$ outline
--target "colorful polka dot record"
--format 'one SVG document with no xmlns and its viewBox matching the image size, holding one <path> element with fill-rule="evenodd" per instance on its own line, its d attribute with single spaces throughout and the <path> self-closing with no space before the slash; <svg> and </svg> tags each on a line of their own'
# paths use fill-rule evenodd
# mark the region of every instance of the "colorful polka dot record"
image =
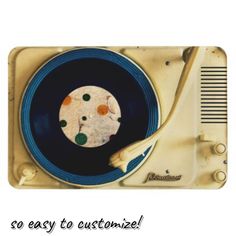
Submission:
<svg viewBox="0 0 236 236">
<path fill-rule="evenodd" d="M 111 140 L 116 134 L 120 126 L 121 113 L 119 105 L 117 101 L 113 95 L 104 89 L 94 86 L 85 86 L 72 91 L 69 95 L 65 97 L 60 108 L 59 117 L 59 121 L 62 129 L 66 137 L 72 142 L 78 145 L 85 147 L 97 147 L 103 145 Z"/>
</svg>

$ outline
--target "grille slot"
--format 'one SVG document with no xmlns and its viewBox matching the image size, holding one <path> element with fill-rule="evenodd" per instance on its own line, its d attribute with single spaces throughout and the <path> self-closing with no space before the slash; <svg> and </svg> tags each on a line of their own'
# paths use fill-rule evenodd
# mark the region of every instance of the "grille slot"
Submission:
<svg viewBox="0 0 236 236">
<path fill-rule="evenodd" d="M 227 123 L 227 67 L 223 66 L 201 66 L 201 99 L 200 103 L 201 109 L 201 124 L 222 124 Z"/>
</svg>

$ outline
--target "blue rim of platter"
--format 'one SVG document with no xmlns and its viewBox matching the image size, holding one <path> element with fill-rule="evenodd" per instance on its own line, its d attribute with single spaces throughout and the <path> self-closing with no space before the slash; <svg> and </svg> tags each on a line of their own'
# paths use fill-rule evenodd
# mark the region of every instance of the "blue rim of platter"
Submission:
<svg viewBox="0 0 236 236">
<path fill-rule="evenodd" d="M 106 184 L 116 181 L 127 176 L 138 167 L 148 154 L 151 149 L 151 146 L 143 153 L 145 154 L 139 156 L 130 162 L 126 171 L 124 174 L 120 169 L 116 168 L 108 173 L 94 176 L 84 176 L 70 173 L 59 168 L 48 160 L 46 156 L 41 152 L 34 139 L 30 125 L 30 115 L 31 103 L 35 93 L 40 84 L 49 73 L 59 66 L 70 61 L 91 58 L 107 60 L 118 65 L 130 73 L 142 89 L 148 106 L 148 126 L 145 138 L 149 136 L 155 132 L 158 126 L 159 118 L 159 108 L 157 98 L 153 90 L 153 88 L 146 74 L 133 62 L 129 59 L 117 53 L 105 49 L 93 48 L 83 48 L 81 49 L 77 49 L 65 52 L 51 59 L 36 72 L 29 83 L 25 91 L 22 101 L 20 118 L 21 116 L 21 129 L 25 144 L 35 161 L 47 172 L 58 179 L 71 184 L 76 185 L 89 186 Z"/>
</svg>

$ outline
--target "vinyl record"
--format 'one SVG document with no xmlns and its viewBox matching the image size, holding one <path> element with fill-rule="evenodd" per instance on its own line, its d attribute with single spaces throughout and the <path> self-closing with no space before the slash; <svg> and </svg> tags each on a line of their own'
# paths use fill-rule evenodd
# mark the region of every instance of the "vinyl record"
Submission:
<svg viewBox="0 0 236 236">
<path fill-rule="evenodd" d="M 157 129 L 159 117 L 159 109 L 157 97 L 147 76 L 133 61 L 117 53 L 108 50 L 95 48 L 86 48 L 68 51 L 53 58 L 43 65 L 34 75 L 25 90 L 21 106 L 21 129 L 26 146 L 34 159 L 46 172 L 63 181 L 71 184 L 87 186 L 106 184 L 120 179 L 128 175 L 142 163 L 148 155 L 150 147 L 145 153 L 129 163 L 126 174 L 117 168 L 113 168 L 108 165 L 110 156 L 117 151 L 131 143 L 149 136 Z M 73 103 L 75 108 L 64 106 Z M 112 121 L 109 126 L 106 126 L 108 119 Z"/>
</svg>

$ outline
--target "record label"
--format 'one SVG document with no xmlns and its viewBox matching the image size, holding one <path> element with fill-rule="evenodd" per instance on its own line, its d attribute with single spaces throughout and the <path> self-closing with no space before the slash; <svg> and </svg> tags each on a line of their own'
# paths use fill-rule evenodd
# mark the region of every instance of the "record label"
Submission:
<svg viewBox="0 0 236 236">
<path fill-rule="evenodd" d="M 69 140 L 78 145 L 91 148 L 101 146 L 109 142 L 117 133 L 120 126 L 121 114 L 120 106 L 115 98 L 111 93 L 104 89 L 100 87 L 96 86 L 84 86 L 74 90 L 66 96 L 62 103 L 60 108 L 59 117 L 60 125 L 64 134 Z"/>
</svg>

